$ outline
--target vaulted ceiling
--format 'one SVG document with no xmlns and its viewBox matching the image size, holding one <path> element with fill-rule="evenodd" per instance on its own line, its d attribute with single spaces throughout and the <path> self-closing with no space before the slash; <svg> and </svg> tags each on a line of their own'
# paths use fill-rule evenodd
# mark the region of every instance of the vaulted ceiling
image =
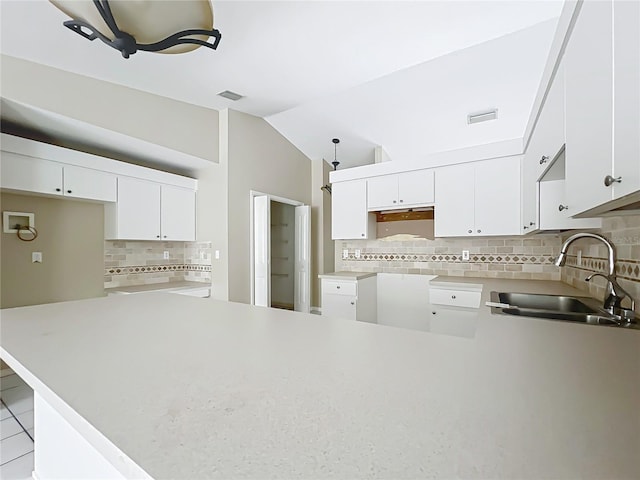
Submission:
<svg viewBox="0 0 640 480">
<path fill-rule="evenodd" d="M 374 146 L 381 144 L 393 159 L 416 160 L 433 152 L 522 136 L 542 72 L 563 2 L 559 0 L 509 1 L 291 1 L 213 1 L 215 25 L 224 35 L 217 51 L 201 48 L 183 55 L 134 54 L 128 61 L 98 41 L 88 42 L 62 26 L 65 15 L 45 0 L 19 1 L 0 1 L 1 53 L 213 109 L 230 108 L 263 117 L 311 158 L 333 158 L 332 137 L 340 137 L 340 160 L 347 166 L 372 162 Z M 465 123 L 467 113 L 493 107 L 500 109 L 498 120 L 469 128 Z M 226 89 L 246 96 L 235 103 L 216 95 Z"/>
</svg>

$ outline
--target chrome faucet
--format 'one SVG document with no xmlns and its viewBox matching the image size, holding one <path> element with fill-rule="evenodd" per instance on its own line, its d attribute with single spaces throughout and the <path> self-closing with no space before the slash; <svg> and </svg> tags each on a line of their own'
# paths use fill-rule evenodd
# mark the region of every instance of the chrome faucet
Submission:
<svg viewBox="0 0 640 480">
<path fill-rule="evenodd" d="M 607 288 L 604 301 L 604 309 L 613 315 L 622 315 L 626 319 L 632 319 L 635 308 L 635 300 L 617 283 L 615 272 L 615 250 L 613 244 L 603 236 L 596 234 L 584 232 L 575 234 L 569 237 L 563 244 L 559 255 L 555 262 L 556 266 L 561 267 L 565 265 L 567 252 L 570 245 L 576 240 L 582 238 L 591 238 L 599 240 L 605 244 L 608 250 L 608 274 L 598 273 L 594 273 L 588 276 L 584 281 L 589 281 L 595 276 L 601 276 L 607 280 Z M 621 305 L 622 301 L 627 297 L 631 300 L 631 311 L 624 311 Z"/>
</svg>

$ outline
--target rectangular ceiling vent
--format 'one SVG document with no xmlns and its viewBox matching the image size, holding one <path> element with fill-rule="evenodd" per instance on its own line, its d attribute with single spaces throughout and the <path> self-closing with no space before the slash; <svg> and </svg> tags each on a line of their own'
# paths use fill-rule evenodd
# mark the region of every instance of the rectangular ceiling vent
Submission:
<svg viewBox="0 0 640 480">
<path fill-rule="evenodd" d="M 487 121 L 497 119 L 497 115 L 498 109 L 492 109 L 492 110 L 471 114 L 468 115 L 467 120 L 468 124 L 473 124 Z"/>
<path fill-rule="evenodd" d="M 242 98 L 243 98 L 243 96 L 237 93 L 227 90 L 224 91 L 217 94 L 220 96 L 226 98 L 233 101 L 236 101 Z"/>
</svg>

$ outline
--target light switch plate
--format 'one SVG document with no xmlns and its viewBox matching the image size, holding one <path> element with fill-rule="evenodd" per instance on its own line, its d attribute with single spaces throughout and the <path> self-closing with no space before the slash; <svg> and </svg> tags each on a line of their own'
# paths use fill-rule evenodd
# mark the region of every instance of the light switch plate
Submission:
<svg viewBox="0 0 640 480">
<path fill-rule="evenodd" d="M 359 249 L 355 249 L 355 253 L 354 254 L 355 258 L 360 258 L 361 252 L 361 250 Z"/>
<path fill-rule="evenodd" d="M 343 259 L 347 259 L 349 254 L 349 253 L 348 249 L 343 249 L 342 253 L 342 257 Z"/>
<path fill-rule="evenodd" d="M 170 257 L 169 251 L 164 251 L 163 258 L 166 260 L 168 260 Z"/>
<path fill-rule="evenodd" d="M 32 252 L 32 263 L 42 263 L 43 259 L 42 254 L 42 252 Z"/>
<path fill-rule="evenodd" d="M 218 260 L 220 259 L 220 252 L 219 250 L 215 250 L 215 259 Z"/>
<path fill-rule="evenodd" d="M 465 261 L 469 261 L 470 259 L 470 254 L 469 250 L 463 250 L 462 253 L 462 260 Z"/>
</svg>

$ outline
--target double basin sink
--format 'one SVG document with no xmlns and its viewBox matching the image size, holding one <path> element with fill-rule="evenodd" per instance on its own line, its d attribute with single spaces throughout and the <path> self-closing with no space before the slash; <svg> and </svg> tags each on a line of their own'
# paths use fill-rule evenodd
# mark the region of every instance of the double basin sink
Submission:
<svg viewBox="0 0 640 480">
<path fill-rule="evenodd" d="M 513 315 L 544 318 L 556 320 L 578 322 L 592 324 L 637 328 L 638 324 L 622 321 L 609 313 L 600 306 L 598 301 L 589 297 L 577 297 L 569 296 L 500 292 L 491 291 L 490 295 L 491 301 L 488 305 L 492 307 L 492 312 Z"/>
</svg>

